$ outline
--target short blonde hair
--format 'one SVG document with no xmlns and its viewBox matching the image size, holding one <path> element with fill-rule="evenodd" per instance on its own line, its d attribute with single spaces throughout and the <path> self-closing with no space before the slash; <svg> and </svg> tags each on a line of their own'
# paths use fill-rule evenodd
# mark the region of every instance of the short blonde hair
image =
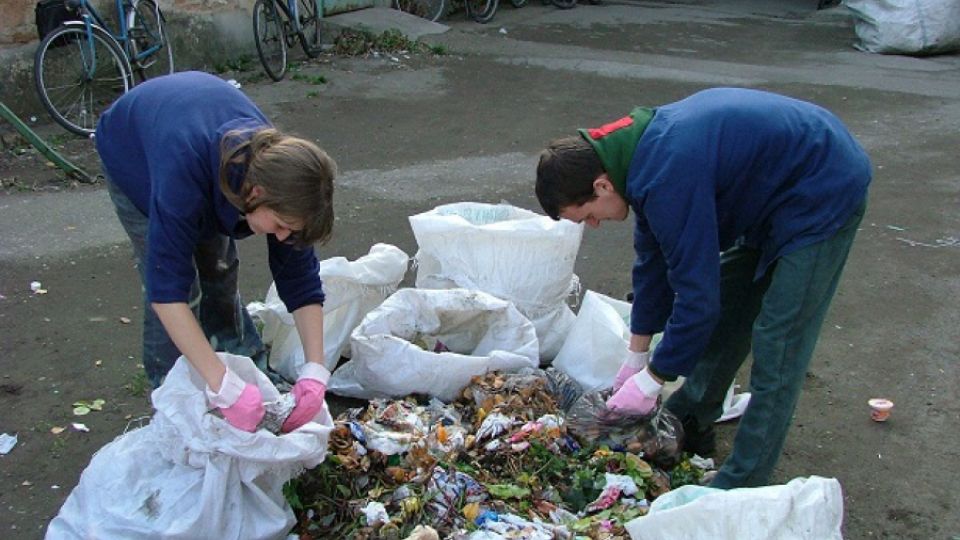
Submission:
<svg viewBox="0 0 960 540">
<path fill-rule="evenodd" d="M 228 200 L 243 213 L 250 213 L 261 205 L 269 208 L 283 218 L 302 223 L 302 229 L 292 236 L 299 248 L 326 242 L 332 233 L 334 218 L 332 199 L 337 166 L 329 155 L 312 142 L 284 134 L 272 127 L 253 130 L 235 130 L 227 133 L 222 140 L 219 173 L 220 188 Z M 248 203 L 249 194 L 255 186 L 263 187 L 264 196 Z M 231 187 L 230 178 L 235 174 L 242 174 L 243 180 L 238 192 Z"/>
</svg>

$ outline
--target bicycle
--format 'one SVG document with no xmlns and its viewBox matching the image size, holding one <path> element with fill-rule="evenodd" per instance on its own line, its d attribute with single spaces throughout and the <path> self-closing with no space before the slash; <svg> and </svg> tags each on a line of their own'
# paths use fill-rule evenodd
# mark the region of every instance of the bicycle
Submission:
<svg viewBox="0 0 960 540">
<path fill-rule="evenodd" d="M 253 29 L 258 55 L 267 75 L 276 82 L 284 78 L 287 68 L 287 48 L 294 46 L 298 39 L 306 55 L 310 58 L 316 58 L 321 50 L 320 20 L 322 16 L 321 0 L 256 0 L 253 12 Z"/>
<path fill-rule="evenodd" d="M 446 12 L 447 0 L 395 0 L 395 6 L 398 10 L 435 22 Z"/>
<path fill-rule="evenodd" d="M 155 0 L 116 0 L 118 33 L 113 33 L 106 21 L 89 0 L 64 0 L 61 23 L 42 38 L 34 59 L 34 82 L 42 104 L 54 120 L 73 133 L 85 135 L 93 134 L 98 119 L 114 100 L 134 86 L 134 72 L 141 81 L 174 72 L 173 51 L 167 38 L 164 17 Z M 75 19 L 66 19 L 71 12 L 77 14 Z"/>
<path fill-rule="evenodd" d="M 465 11 L 468 17 L 478 23 L 484 24 L 492 20 L 499 6 L 499 0 L 464 0 Z M 514 3 L 515 7 L 518 4 Z"/>
</svg>

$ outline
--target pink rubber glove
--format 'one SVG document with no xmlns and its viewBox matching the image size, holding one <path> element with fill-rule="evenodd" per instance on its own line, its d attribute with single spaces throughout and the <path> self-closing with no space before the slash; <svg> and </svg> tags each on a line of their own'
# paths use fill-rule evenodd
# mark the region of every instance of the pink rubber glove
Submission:
<svg viewBox="0 0 960 540">
<path fill-rule="evenodd" d="M 626 380 L 641 371 L 648 363 L 650 354 L 648 351 L 642 352 L 636 352 L 629 349 L 626 357 L 621 365 L 613 383 L 612 390 L 615 394 L 621 388 Z"/>
<path fill-rule="evenodd" d="M 607 400 L 606 405 L 608 409 L 622 413 L 637 415 L 646 415 L 651 413 L 656 406 L 662 384 L 656 381 L 649 372 L 649 368 L 645 368 L 634 376 L 627 379 L 620 390 Z"/>
<path fill-rule="evenodd" d="M 261 392 L 255 384 L 246 383 L 235 373 L 228 368 L 225 373 L 218 393 L 213 392 L 207 386 L 206 395 L 211 404 L 219 408 L 227 422 L 238 429 L 249 432 L 254 432 L 265 414 Z"/>
<path fill-rule="evenodd" d="M 330 372 L 323 366 L 314 362 L 307 362 L 304 366 L 298 379 L 291 391 L 295 397 L 295 406 L 289 417 L 284 422 L 280 430 L 285 433 L 295 430 L 313 420 L 323 407 L 327 381 L 329 380 Z"/>
</svg>

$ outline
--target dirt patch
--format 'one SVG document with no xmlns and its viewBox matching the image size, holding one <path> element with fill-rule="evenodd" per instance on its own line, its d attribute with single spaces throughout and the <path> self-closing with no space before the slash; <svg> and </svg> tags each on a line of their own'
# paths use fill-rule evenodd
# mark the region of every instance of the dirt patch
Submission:
<svg viewBox="0 0 960 540">
<path fill-rule="evenodd" d="M 91 183 L 85 183 L 69 177 L 26 139 L 7 125 L 0 127 L 0 193 L 10 194 L 32 192 L 54 192 L 88 187 L 101 182 L 97 177 L 101 173 L 99 160 L 92 140 L 71 134 L 56 125 L 42 119 L 38 119 L 42 124 L 36 127 L 35 132 L 58 154 L 89 174 L 95 180 Z"/>
</svg>

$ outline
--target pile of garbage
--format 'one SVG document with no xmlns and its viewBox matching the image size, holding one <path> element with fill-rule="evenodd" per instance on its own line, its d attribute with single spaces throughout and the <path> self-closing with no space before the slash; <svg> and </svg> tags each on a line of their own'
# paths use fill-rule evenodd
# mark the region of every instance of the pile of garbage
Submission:
<svg viewBox="0 0 960 540">
<path fill-rule="evenodd" d="M 441 538 L 483 540 L 506 538 L 545 539 L 587 538 L 612 540 L 629 537 L 623 525 L 646 512 L 653 499 L 680 485 L 697 483 L 711 464 L 679 454 L 682 431 L 676 418 L 663 408 L 648 417 L 610 417 L 599 394 L 583 394 L 570 378 L 557 370 L 525 369 L 517 373 L 492 372 L 473 378 L 457 399 L 447 404 L 435 398 L 428 400 L 413 396 L 398 400 L 372 399 L 367 407 L 348 410 L 335 420 L 326 461 L 287 484 L 284 491 L 299 520 L 293 532 L 301 538 L 416 539 Z"/>
</svg>

